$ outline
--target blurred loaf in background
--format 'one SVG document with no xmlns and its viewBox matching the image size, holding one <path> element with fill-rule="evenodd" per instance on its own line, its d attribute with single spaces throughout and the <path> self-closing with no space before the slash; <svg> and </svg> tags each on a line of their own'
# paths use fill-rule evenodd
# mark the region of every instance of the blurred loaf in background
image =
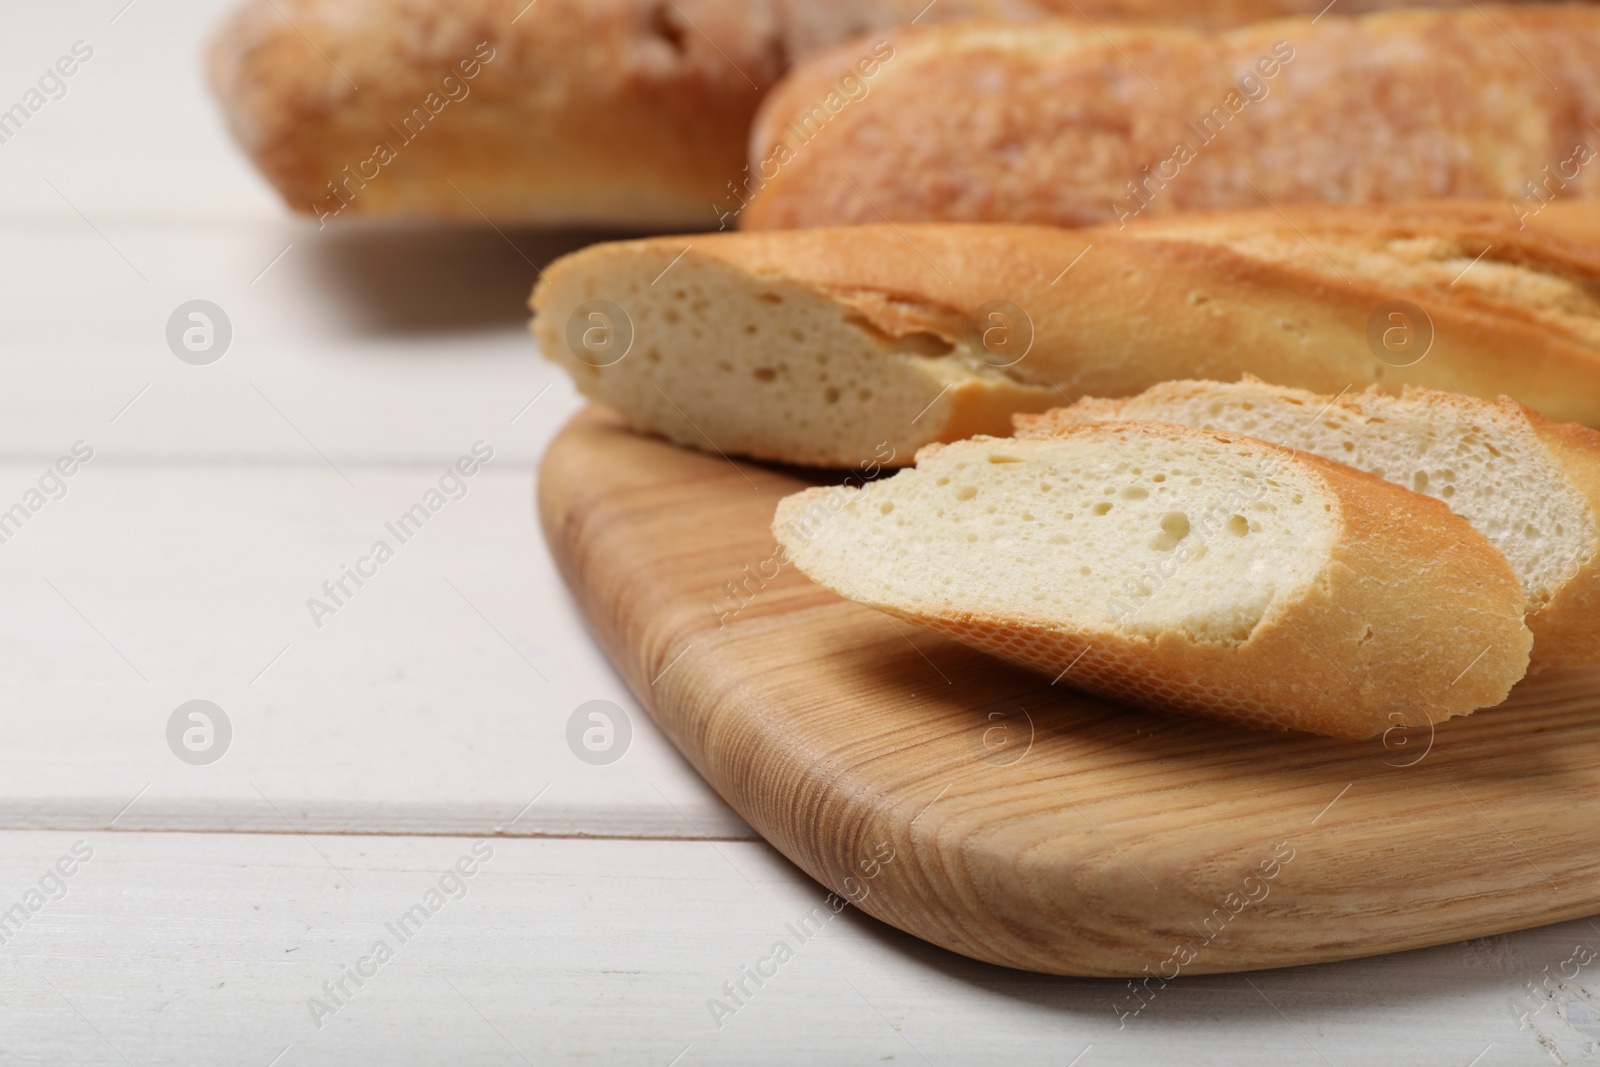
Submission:
<svg viewBox="0 0 1600 1067">
<path fill-rule="evenodd" d="M 1050 20 L 1026 27 L 978 22 L 916 27 L 895 37 L 896 55 L 872 81 L 870 95 L 835 108 L 830 102 L 860 45 L 846 44 L 799 67 L 766 102 L 751 138 L 751 170 L 757 177 L 741 226 L 764 229 L 903 221 L 1006 221 L 1080 226 L 1200 209 L 1235 209 L 1318 201 L 1385 202 L 1442 198 L 1496 198 L 1512 217 L 1534 213 L 1549 199 L 1600 197 L 1600 165 L 1592 165 L 1600 138 L 1600 7 L 1589 5 L 1476 5 L 1456 10 L 1392 12 L 1351 18 L 1340 7 L 1317 18 L 1282 19 L 1218 33 L 1169 25 L 1087 27 L 1080 21 Z"/>
<path fill-rule="evenodd" d="M 292 210 L 327 221 L 365 216 L 658 229 L 710 229 L 731 227 L 749 193 L 745 159 L 751 122 L 761 101 L 793 64 L 840 41 L 869 35 L 828 60 L 831 79 L 848 67 L 863 88 L 889 68 L 912 19 L 920 26 L 967 17 L 1024 21 L 1057 14 L 1099 40 L 1091 25 L 1127 18 L 1166 19 L 1194 26 L 1227 26 L 1288 13 L 1315 13 L 1326 0 L 850 0 L 249 0 L 220 27 L 209 56 L 210 78 L 235 137 Z M 1066 108 L 1092 106 L 1102 87 L 1095 82 L 1086 101 L 1061 101 Z M 1346 2 L 1341 9 L 1393 6 L 1382 1 Z"/>
</svg>

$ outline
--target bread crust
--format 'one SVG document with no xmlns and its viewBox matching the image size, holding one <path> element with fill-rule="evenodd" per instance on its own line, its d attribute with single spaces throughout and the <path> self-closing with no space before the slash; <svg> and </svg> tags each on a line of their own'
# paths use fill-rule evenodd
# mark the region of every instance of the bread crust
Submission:
<svg viewBox="0 0 1600 1067">
<path fill-rule="evenodd" d="M 1526 622 L 1534 638 L 1529 673 L 1553 667 L 1600 663 L 1600 543 L 1591 535 L 1585 552 L 1572 560 L 1559 586 L 1530 591 Z M 1419 387 L 1406 387 L 1402 398 L 1436 409 L 1452 409 L 1460 418 L 1522 422 L 1585 503 L 1591 531 L 1600 531 L 1600 432 L 1571 423 L 1555 423 L 1506 396 L 1491 402 Z M 1054 436 L 1090 422 L 1127 419 L 1147 420 L 1154 414 L 1147 408 L 1129 408 L 1139 398 L 1084 398 L 1073 406 L 1039 414 L 1019 414 L 1013 419 L 1018 438 Z M 1359 420 L 1383 416 L 1383 407 L 1373 405 L 1375 389 L 1332 396 L 1274 386 L 1252 379 L 1263 397 L 1288 395 L 1319 418 L 1331 410 Z M 1204 399 L 1218 386 L 1215 382 L 1183 381 L 1158 385 L 1162 400 Z"/>
<path fill-rule="evenodd" d="M 715 225 L 711 201 L 743 168 L 736 132 L 746 128 L 761 94 L 783 70 L 781 42 L 771 3 L 734 4 L 684 0 L 679 5 L 710 39 L 677 22 L 671 8 L 641 0 L 541 0 L 517 17 L 527 0 L 465 0 L 447 5 L 428 0 L 250 0 L 223 24 L 210 49 L 210 79 L 236 137 L 292 209 L 314 215 L 400 215 L 481 222 L 481 213 L 501 222 L 651 226 Z M 410 141 L 402 120 L 420 105 L 484 41 L 493 52 L 461 101 L 450 103 Z M 390 144 L 396 156 L 373 177 L 336 193 L 332 187 L 371 157 L 375 144 Z"/>
<path fill-rule="evenodd" d="M 540 224 L 709 229 L 729 223 L 746 196 L 745 148 L 758 103 L 793 62 L 862 33 L 969 16 L 1025 21 L 1054 13 L 1092 18 L 1175 17 L 1199 25 L 1225 25 L 1318 7 L 1314 0 L 1217 0 L 1199 5 L 1160 0 L 1006 0 L 780 0 L 397 0 L 395 0 L 248 0 L 222 23 L 209 51 L 209 78 L 237 140 L 293 210 L 320 217 L 368 215 Z M 482 43 L 494 55 L 472 79 L 456 70 L 458 101 L 440 83 Z M 430 95 L 448 102 L 415 129 L 404 122 Z M 375 165 L 375 147 L 391 145 L 393 160 Z"/>
<path fill-rule="evenodd" d="M 862 602 L 990 652 L 1105 695 L 1265 729 L 1294 729 L 1336 737 L 1367 738 L 1394 728 L 1433 723 L 1501 702 L 1526 670 L 1532 638 L 1522 621 L 1523 592 L 1507 561 L 1479 532 L 1440 503 L 1351 468 L 1237 435 L 1162 424 L 1129 422 L 1063 429 L 1059 436 L 1158 437 L 1196 451 L 1221 446 L 1243 450 L 1266 464 L 1293 464 L 1322 484 L 1338 530 L 1329 557 L 1307 587 L 1276 596 L 1247 639 L 1239 643 L 1199 641 L 1169 630 L 1152 639 L 1111 627 L 1058 625 L 1000 615 L 943 610 L 932 601 L 919 605 L 868 600 Z M 797 538 L 805 511 L 833 491 L 818 487 L 784 499 L 776 512 L 772 531 L 803 573 L 850 600 L 862 596 L 853 583 L 832 573 L 820 537 Z"/>
<path fill-rule="evenodd" d="M 515 223 L 658 228 L 713 228 L 740 204 L 731 188 L 743 182 L 746 139 L 758 102 L 794 61 L 858 34 L 908 22 L 926 2 L 914 0 L 673 0 L 341 0 L 248 0 L 223 21 L 209 49 L 209 78 L 236 138 L 292 209 L 312 215 L 377 215 Z M 940 0 L 922 22 L 967 15 L 1027 19 L 1049 12 L 1051 0 Z M 432 94 L 445 99 L 441 81 L 484 44 L 493 56 L 470 80 L 453 71 L 468 93 L 443 107 L 416 135 L 403 121 Z M 396 158 L 375 168 L 369 163 L 378 144 L 391 145 Z"/>
<path fill-rule="evenodd" d="M 915 224 L 651 239 L 594 246 L 552 264 L 532 298 L 541 350 L 571 370 L 585 394 L 617 408 L 637 426 L 710 450 L 703 432 L 718 449 L 786 462 L 849 467 L 864 455 L 826 435 L 778 440 L 760 421 L 734 427 L 727 406 L 695 407 L 688 385 L 723 361 L 745 358 L 745 346 L 694 350 L 694 359 L 669 373 L 632 357 L 598 374 L 572 358 L 562 334 L 569 314 L 583 300 L 606 297 L 623 306 L 666 306 L 675 285 L 706 266 L 750 301 L 752 320 L 780 328 L 790 308 L 753 303 L 776 286 L 834 305 L 840 318 L 834 352 L 855 344 L 869 355 L 859 373 L 876 374 L 899 357 L 895 345 L 919 335 L 951 345 L 949 358 L 925 360 L 915 422 L 866 401 L 850 412 L 864 439 L 892 441 L 901 465 L 923 444 L 985 433 L 1008 434 L 1012 411 L 1052 408 L 1084 396 L 1126 396 L 1166 380 L 1200 377 L 1230 382 L 1249 372 L 1271 382 L 1332 394 L 1377 384 L 1390 393 L 1412 383 L 1489 398 L 1506 394 L 1554 419 L 1600 424 L 1600 204 L 1552 203 L 1522 231 L 1499 204 L 1438 202 L 1412 205 L 1318 205 L 1177 217 L 1147 226 L 1079 231 L 1011 225 Z M 1032 325 L 1032 347 L 1019 363 L 995 369 L 969 363 L 975 314 L 995 299 L 1016 304 Z M 1397 299 L 1412 302 L 1432 325 L 1432 347 L 1419 363 L 1399 368 L 1379 360 L 1368 342 L 1368 327 L 1381 306 Z M 777 384 L 763 392 L 753 388 L 744 412 L 819 414 L 830 409 L 822 396 Z M 649 410 L 629 399 L 627 380 L 647 374 L 699 429 L 669 409 Z M 1280 243 L 1262 250 L 1239 237 Z M 1321 256 L 1343 262 L 1336 275 Z M 1286 259 L 1281 248 L 1305 251 Z"/>
<path fill-rule="evenodd" d="M 842 110 L 813 142 L 794 126 L 835 81 L 848 45 L 800 65 L 764 103 L 751 135 L 751 158 L 762 161 L 785 145 L 793 156 L 758 195 L 740 223 L 748 229 L 916 221 L 998 221 L 1088 225 L 1186 210 L 1226 209 L 1301 202 L 1530 197 L 1525 183 L 1546 183 L 1546 166 L 1566 173 L 1539 196 L 1600 197 L 1600 168 L 1571 158 L 1577 144 L 1598 148 L 1591 123 L 1600 122 L 1600 83 L 1591 58 L 1600 52 L 1600 9 L 1587 5 L 1484 5 L 1464 9 L 1280 19 L 1217 33 L 1167 26 L 1088 26 L 1058 19 L 1023 28 L 995 23 L 930 26 L 896 38 L 897 54 L 869 98 Z"/>
</svg>

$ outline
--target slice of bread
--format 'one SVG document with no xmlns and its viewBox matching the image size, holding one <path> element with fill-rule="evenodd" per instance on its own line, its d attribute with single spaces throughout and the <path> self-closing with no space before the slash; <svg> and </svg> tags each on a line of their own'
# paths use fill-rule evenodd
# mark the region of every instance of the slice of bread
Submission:
<svg viewBox="0 0 1600 1067">
<path fill-rule="evenodd" d="M 1157 423 L 1123 422 L 1072 427 L 1035 439 L 979 438 L 921 449 L 916 467 L 852 492 L 816 487 L 780 501 L 773 532 L 803 573 L 840 595 L 933 629 L 1086 690 L 1252 726 L 1348 737 L 1372 737 L 1392 727 L 1435 722 L 1501 702 L 1526 669 L 1532 638 L 1523 622 L 1524 589 L 1503 555 L 1446 505 L 1355 469 L 1239 435 Z"/>
<path fill-rule="evenodd" d="M 1371 390 L 1331 396 L 1271 385 L 1249 376 L 1239 383 L 1176 380 L 1126 399 L 1090 399 L 1041 415 L 1016 417 L 1018 437 L 1049 436 L 1093 420 L 1157 421 L 1245 434 L 1347 464 L 1443 501 L 1482 532 L 1509 560 L 1525 591 L 1527 623 L 1535 639 L 1531 668 L 1600 662 L 1600 433 L 1582 426 L 1554 423 L 1508 398 L 1491 401 L 1409 386 L 1399 398 Z"/>
</svg>

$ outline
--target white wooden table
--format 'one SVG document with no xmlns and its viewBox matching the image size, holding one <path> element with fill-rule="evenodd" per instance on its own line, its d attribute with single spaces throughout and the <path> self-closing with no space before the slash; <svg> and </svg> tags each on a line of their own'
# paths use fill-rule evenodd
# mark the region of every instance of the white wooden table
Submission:
<svg viewBox="0 0 1600 1067">
<path fill-rule="evenodd" d="M 0 511 L 37 499 L 0 549 L 0 1064 L 630 1063 L 878 1063 L 1479 1065 L 1577 1063 L 1600 1055 L 1600 963 L 1562 965 L 1600 942 L 1600 925 L 1583 922 L 1343 965 L 1178 981 L 1119 1024 L 1126 983 L 1051 979 L 972 964 L 848 910 L 802 946 L 786 928 L 820 903 L 824 892 L 763 843 L 691 771 L 641 713 L 590 638 L 548 559 L 531 512 L 534 468 L 544 443 L 579 404 L 564 379 L 535 358 L 521 308 L 538 263 L 579 239 L 526 233 L 317 229 L 287 215 L 228 141 L 200 80 L 198 54 L 220 5 L 209 0 L 20 0 L 0 13 L 0 109 L 81 40 L 94 54 L 0 151 Z M 308 605 L 480 440 L 494 458 L 332 614 L 315 621 Z M 566 744 L 568 716 L 595 698 L 626 708 L 635 733 L 624 758 L 603 767 L 580 762 Z M 227 354 L 207 366 L 179 361 L 165 339 L 168 316 L 192 298 L 220 305 L 234 329 Z M 197 698 L 223 708 L 233 733 L 222 759 L 191 765 L 168 747 L 168 718 Z M 77 441 L 94 453 L 50 499 L 27 495 Z M 774 979 L 728 991 L 781 938 L 795 951 Z"/>
</svg>

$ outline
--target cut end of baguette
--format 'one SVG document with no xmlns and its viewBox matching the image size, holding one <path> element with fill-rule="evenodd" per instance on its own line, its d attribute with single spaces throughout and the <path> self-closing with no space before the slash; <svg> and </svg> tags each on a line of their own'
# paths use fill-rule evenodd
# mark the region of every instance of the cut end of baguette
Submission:
<svg viewBox="0 0 1600 1067">
<path fill-rule="evenodd" d="M 1022 440 L 980 438 L 921 450 L 916 468 L 856 490 L 815 488 L 781 502 L 773 531 L 802 571 L 831 590 L 1094 692 L 1259 727 L 1368 738 L 1395 726 L 1434 722 L 1500 702 L 1526 670 L 1531 639 L 1521 620 L 1522 592 L 1507 563 L 1477 532 L 1442 505 L 1357 472 L 1240 436 L 1150 422 L 1068 428 L 1053 436 Z"/>
<path fill-rule="evenodd" d="M 740 235 L 619 241 L 567 256 L 548 270 L 532 301 L 541 351 L 568 371 L 583 394 L 623 412 L 634 426 L 691 447 L 815 467 L 904 466 L 922 444 L 984 433 L 1007 434 L 1014 411 L 1042 411 L 1060 402 L 1061 394 L 1047 386 L 1024 384 L 974 354 L 964 317 L 884 307 L 880 294 L 845 295 L 737 258 L 762 258 L 768 251 Z M 598 326 L 597 340 L 626 335 L 625 352 L 593 350 L 583 340 L 590 325 Z"/>
<path fill-rule="evenodd" d="M 1600 595 L 1600 485 L 1590 468 L 1600 461 L 1600 433 L 1576 426 L 1559 429 L 1559 447 L 1548 431 L 1557 429 L 1533 412 L 1509 399 L 1489 401 L 1411 386 L 1399 398 L 1372 390 L 1333 397 L 1269 384 L 1250 377 L 1236 383 L 1185 381 L 1164 383 L 1127 399 L 1087 399 L 1070 408 L 1015 419 L 1019 438 L 1050 436 L 1092 420 L 1151 420 L 1243 434 L 1341 462 L 1439 500 L 1469 522 L 1506 556 L 1523 587 L 1534 642 L 1535 667 L 1600 662 L 1600 620 L 1592 615 L 1593 600 Z M 1592 461 L 1584 466 L 1566 459 L 1573 450 L 1588 451 Z"/>
</svg>

